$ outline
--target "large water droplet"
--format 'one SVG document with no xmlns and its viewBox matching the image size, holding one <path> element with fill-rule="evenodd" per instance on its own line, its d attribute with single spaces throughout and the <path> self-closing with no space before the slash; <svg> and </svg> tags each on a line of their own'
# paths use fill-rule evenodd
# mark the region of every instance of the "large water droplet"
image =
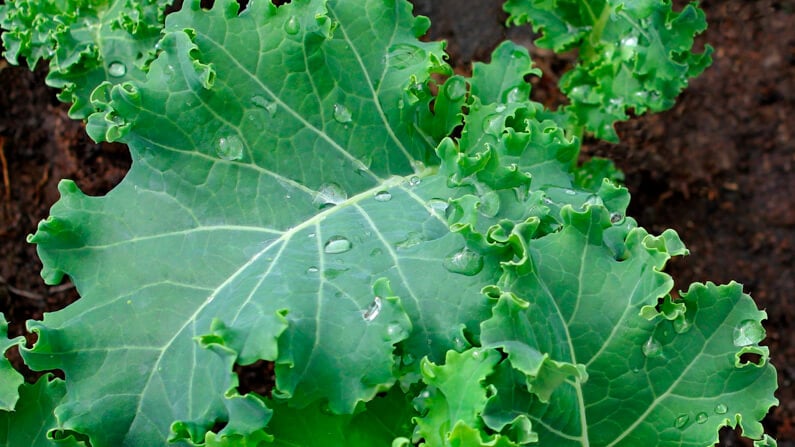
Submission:
<svg viewBox="0 0 795 447">
<path fill-rule="evenodd" d="M 341 104 L 334 104 L 333 109 L 333 116 L 336 121 L 343 124 L 350 123 L 352 120 L 352 115 L 348 108 Z"/>
<path fill-rule="evenodd" d="M 674 424 L 676 428 L 682 429 L 686 427 L 690 419 L 689 415 L 685 414 L 682 414 L 676 417 Z"/>
<path fill-rule="evenodd" d="M 444 217 L 449 206 L 448 201 L 438 198 L 431 198 L 427 203 L 433 213 Z"/>
<path fill-rule="evenodd" d="M 526 100 L 527 98 L 520 87 L 514 87 L 505 94 L 505 98 L 508 103 L 515 103 Z"/>
<path fill-rule="evenodd" d="M 121 62 L 116 61 L 111 63 L 108 67 L 108 74 L 113 77 L 123 77 L 126 73 L 127 68 L 125 64 Z"/>
<path fill-rule="evenodd" d="M 421 62 L 424 58 L 424 50 L 414 45 L 402 44 L 398 44 L 391 47 L 387 56 L 387 60 L 391 66 L 399 70 L 404 69 L 414 64 Z"/>
<path fill-rule="evenodd" d="M 344 253 L 352 249 L 352 243 L 346 238 L 342 236 L 333 236 L 327 240 L 324 246 L 324 252 L 328 254 L 339 254 Z"/>
<path fill-rule="evenodd" d="M 704 412 L 701 412 L 696 415 L 696 421 L 698 424 L 702 424 L 706 423 L 708 419 L 708 415 Z"/>
<path fill-rule="evenodd" d="M 751 345 L 757 343 L 763 339 L 765 335 L 765 331 L 761 323 L 755 320 L 749 320 L 751 319 L 742 321 L 734 330 L 733 335 L 733 341 L 734 345 L 739 347 Z"/>
<path fill-rule="evenodd" d="M 445 92 L 447 97 L 452 101 L 457 101 L 461 99 L 465 96 L 467 92 L 467 88 L 466 83 L 462 78 L 456 77 L 452 77 L 445 85 Z"/>
<path fill-rule="evenodd" d="M 256 106 L 264 109 L 268 112 L 270 116 L 274 116 L 276 112 L 278 107 L 277 103 L 268 100 L 264 97 L 259 95 L 251 97 L 251 102 Z"/>
<path fill-rule="evenodd" d="M 673 328 L 676 333 L 681 334 L 688 332 L 692 328 L 692 324 L 685 316 L 681 315 L 674 320 L 673 321 Z"/>
<path fill-rule="evenodd" d="M 369 322 L 374 320 L 378 316 L 381 311 L 382 307 L 382 300 L 380 297 L 376 296 L 370 306 L 364 312 L 363 310 L 362 316 L 364 320 Z"/>
<path fill-rule="evenodd" d="M 219 138 L 216 148 L 216 152 L 219 157 L 225 160 L 238 160 L 242 158 L 244 145 L 241 139 L 236 135 L 230 135 L 230 136 Z"/>
<path fill-rule="evenodd" d="M 662 347 L 658 341 L 652 336 L 644 343 L 642 347 L 642 351 L 645 356 L 649 358 L 658 357 L 662 355 Z"/>
<path fill-rule="evenodd" d="M 345 190 L 339 185 L 335 183 L 326 183 L 322 185 L 313 200 L 314 205 L 321 209 L 339 204 L 348 199 L 348 196 Z"/>
<path fill-rule="evenodd" d="M 383 202 L 387 202 L 391 200 L 392 199 L 392 195 L 390 192 L 386 191 L 379 191 L 375 193 L 374 197 L 376 201 Z"/>
<path fill-rule="evenodd" d="M 728 412 L 728 408 L 727 405 L 720 403 L 715 406 L 714 411 L 717 414 L 725 414 Z"/>
<path fill-rule="evenodd" d="M 285 23 L 284 28 L 287 33 L 293 35 L 297 34 L 300 30 L 300 22 L 294 15 Z"/>
<path fill-rule="evenodd" d="M 482 270 L 484 264 L 483 257 L 478 253 L 468 249 L 467 247 L 452 253 L 445 257 L 443 261 L 443 265 L 449 272 L 470 276 L 474 276 Z"/>
</svg>

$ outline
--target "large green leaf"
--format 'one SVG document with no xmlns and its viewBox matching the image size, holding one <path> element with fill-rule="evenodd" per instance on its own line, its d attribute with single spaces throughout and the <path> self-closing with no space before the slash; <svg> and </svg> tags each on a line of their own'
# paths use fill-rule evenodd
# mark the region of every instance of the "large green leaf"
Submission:
<svg viewBox="0 0 795 447">
<path fill-rule="evenodd" d="M 8 325 L 2 312 L 0 312 L 0 410 L 12 410 L 18 398 L 18 389 L 24 380 L 21 374 L 15 370 L 8 359 L 5 354 L 8 349 L 24 340 L 23 336 L 12 339 L 7 338 Z"/>
<path fill-rule="evenodd" d="M 79 119 L 85 118 L 93 112 L 89 99 L 93 90 L 103 82 L 119 83 L 129 80 L 143 80 L 144 74 L 143 67 L 151 60 L 153 49 L 163 27 L 164 10 L 172 1 L 152 0 L 102 0 L 98 1 L 76 0 L 10 0 L 0 7 L 0 26 L 6 30 L 2 35 L 6 58 L 15 65 L 19 58 L 25 57 L 30 67 L 34 68 L 40 59 L 50 60 L 47 84 L 61 90 L 59 100 L 73 103 L 69 113 L 72 118 Z"/>
</svg>

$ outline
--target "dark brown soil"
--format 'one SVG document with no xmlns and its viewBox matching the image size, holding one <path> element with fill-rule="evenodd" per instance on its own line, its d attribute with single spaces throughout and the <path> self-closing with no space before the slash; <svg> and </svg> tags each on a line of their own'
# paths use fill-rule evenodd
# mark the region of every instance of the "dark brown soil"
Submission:
<svg viewBox="0 0 795 447">
<path fill-rule="evenodd" d="M 702 2 L 711 26 L 701 40 L 715 46 L 714 65 L 700 78 L 693 80 L 675 108 L 662 114 L 642 117 L 618 127 L 622 141 L 618 146 L 588 141 L 583 154 L 610 157 L 623 169 L 633 198 L 630 213 L 654 233 L 669 227 L 677 230 L 692 252 L 690 257 L 673 262 L 669 269 L 681 290 L 694 281 L 740 282 L 768 314 L 767 330 L 772 360 L 779 372 L 779 404 L 764 421 L 768 432 L 777 438 L 781 447 L 795 447 L 795 399 L 792 382 L 795 377 L 795 316 L 793 258 L 795 247 L 795 138 L 795 0 L 715 0 Z M 58 197 L 56 186 L 59 179 L 72 178 L 90 195 L 102 195 L 122 179 L 131 162 L 124 146 L 94 144 L 86 136 L 82 125 L 67 118 L 66 108 L 44 84 L 45 72 L 12 67 L 0 60 L 0 281 L 0 310 L 10 322 L 10 335 L 24 333 L 24 321 L 65 306 L 78 297 L 70 286 L 45 287 L 39 276 L 40 265 L 34 247 L 24 242 Z M 432 17 L 431 39 L 447 38 L 452 61 L 458 71 L 467 72 L 471 60 L 487 60 L 492 49 L 506 36 L 499 0 L 414 0 L 418 13 Z M 549 105 L 561 102 L 555 80 L 570 61 L 533 48 L 534 58 L 546 76 L 536 81 L 535 98 Z M 530 44 L 529 28 L 507 31 L 514 40 Z M 744 445 L 732 432 L 724 432 L 722 446 Z M 14 351 L 10 355 L 19 366 Z"/>
</svg>

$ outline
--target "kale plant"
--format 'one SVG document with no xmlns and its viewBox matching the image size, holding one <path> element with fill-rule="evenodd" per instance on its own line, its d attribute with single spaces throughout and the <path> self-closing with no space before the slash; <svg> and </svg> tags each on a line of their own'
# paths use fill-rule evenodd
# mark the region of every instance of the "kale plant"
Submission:
<svg viewBox="0 0 795 447">
<path fill-rule="evenodd" d="M 775 445 L 758 422 L 775 403 L 776 375 L 763 345 L 765 315 L 739 285 L 696 284 L 675 297 L 665 263 L 688 252 L 674 230 L 652 235 L 626 214 L 629 196 L 612 164 L 605 160 L 577 163 L 584 133 L 615 140 L 614 123 L 628 114 L 668 109 L 689 79 L 709 65 L 709 53 L 692 53 L 694 35 L 706 28 L 703 14 L 695 5 L 674 12 L 669 0 L 567 0 L 507 1 L 510 23 L 532 22 L 542 36 L 536 43 L 558 51 L 579 48 L 579 64 L 561 79 L 571 105 L 552 111 L 531 100 L 528 75 L 538 75 L 525 48 L 506 41 L 468 77 L 452 75 L 442 43 L 420 41 L 430 24 L 404 0 L 295 0 L 279 7 L 266 0 L 252 0 L 243 10 L 234 0 L 217 0 L 209 10 L 193 0 L 169 14 L 154 0 L 11 0 L 0 9 L 7 60 L 50 61 L 49 84 L 57 87 L 94 140 L 127 144 L 134 164 L 124 180 L 104 197 L 88 197 L 70 180 L 59 183 L 61 198 L 28 241 L 37 245 L 46 284 L 57 284 L 68 274 L 82 297 L 75 303 L 26 326 L 38 339 L 32 347 L 8 336 L 2 319 L 3 351 L 19 343 L 25 363 L 35 371 L 63 371 L 65 381 L 48 374 L 28 385 L 4 358 L 0 366 L 0 444 L 8 446 L 497 446 L 707 446 L 715 443 L 720 426 L 737 426 L 759 445 Z M 240 391 L 236 367 L 264 361 L 276 372 L 267 395 Z"/>
</svg>

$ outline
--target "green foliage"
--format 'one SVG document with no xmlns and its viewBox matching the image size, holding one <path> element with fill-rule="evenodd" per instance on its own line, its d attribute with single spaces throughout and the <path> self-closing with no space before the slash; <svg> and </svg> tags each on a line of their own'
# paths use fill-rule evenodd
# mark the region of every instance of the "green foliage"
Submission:
<svg viewBox="0 0 795 447">
<path fill-rule="evenodd" d="M 663 270 L 668 259 L 688 252 L 673 230 L 652 236 L 626 214 L 629 197 L 613 164 L 601 159 L 578 165 L 582 116 L 575 105 L 565 111 L 549 111 L 531 100 L 527 75 L 537 75 L 526 49 L 506 41 L 495 50 L 490 63 L 476 63 L 471 78 L 450 75 L 441 43 L 419 41 L 430 24 L 402 0 L 295 0 L 281 7 L 255 0 L 242 12 L 233 0 L 219 0 L 207 11 L 194 0 L 166 17 L 155 51 L 142 63 L 123 59 L 141 72 L 123 79 L 73 78 L 88 94 L 87 132 L 95 139 L 127 143 L 134 163 L 124 180 L 104 197 L 87 197 L 70 180 L 60 183 L 61 197 L 34 235 L 46 283 L 55 284 L 68 274 L 82 299 L 27 326 L 38 338 L 35 346 L 20 351 L 32 370 L 63 370 L 66 381 L 43 379 L 33 385 L 4 384 L 0 423 L 33 445 L 88 442 L 95 447 L 168 445 L 189 446 L 425 446 L 622 445 L 699 446 L 714 443 L 719 426 L 741 424 L 744 435 L 768 443 L 758 422 L 775 402 L 776 375 L 762 341 L 764 315 L 738 285 L 695 285 L 679 299 L 670 298 L 673 281 Z M 27 4 L 17 0 L 2 8 L 10 59 L 49 57 L 32 42 L 44 39 L 57 55 L 67 44 L 16 18 Z M 235 368 L 263 360 L 275 366 L 272 394 L 241 393 Z M 603 49 L 559 32 L 548 15 L 540 17 L 546 41 L 556 47 Z M 667 35 L 670 21 L 648 21 L 648 35 Z M 658 66 L 668 66 L 672 53 L 649 55 Z M 609 75 L 587 69 L 596 83 L 612 82 Z M 640 89 L 650 88 L 642 72 L 631 72 Z M 662 1 L 645 3 L 656 14 L 670 6 Z M 20 445 L 7 429 L 1 445 Z M 95 36 L 111 39 L 100 26 Z"/>
</svg>

